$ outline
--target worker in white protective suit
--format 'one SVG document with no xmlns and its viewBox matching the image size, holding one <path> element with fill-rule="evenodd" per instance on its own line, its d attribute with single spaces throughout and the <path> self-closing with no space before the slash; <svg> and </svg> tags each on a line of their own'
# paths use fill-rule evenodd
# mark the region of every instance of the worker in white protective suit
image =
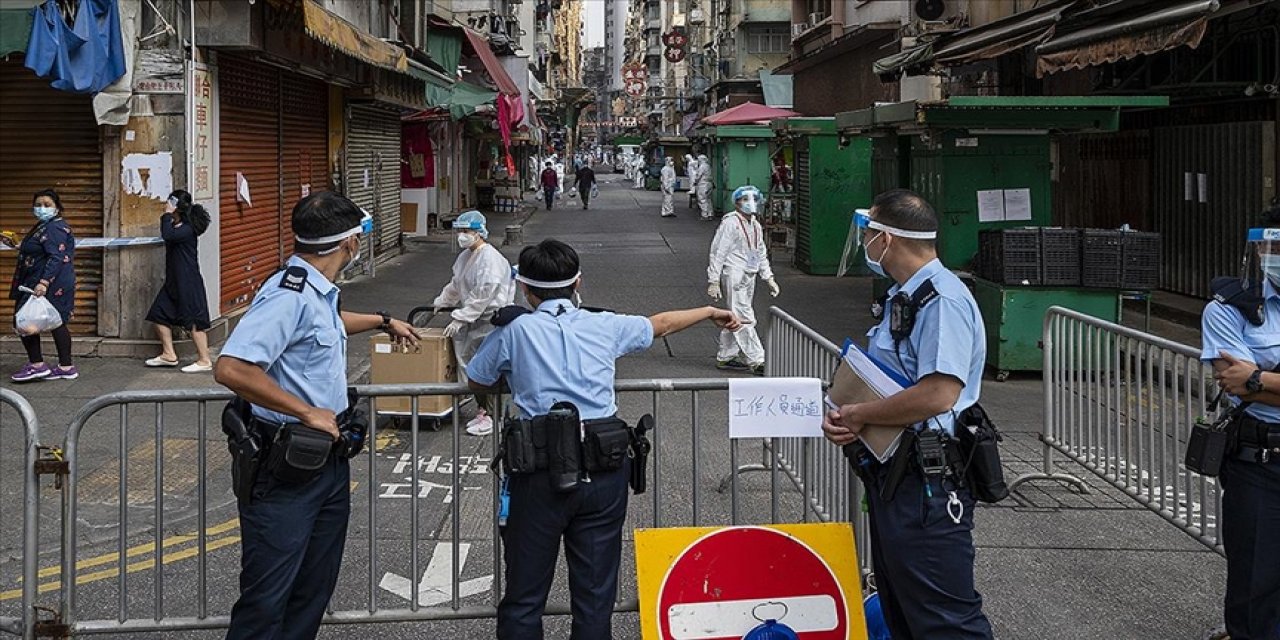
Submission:
<svg viewBox="0 0 1280 640">
<path fill-rule="evenodd" d="M 701 211 L 701 220 L 713 220 L 713 215 L 711 200 L 711 191 L 712 187 L 711 178 L 710 165 L 706 155 L 700 154 L 697 159 L 697 180 L 695 185 L 698 203 Z"/>
<path fill-rule="evenodd" d="M 557 192 L 556 197 L 557 199 L 561 198 L 564 192 L 564 183 L 566 167 L 564 161 L 558 157 L 556 157 L 554 167 L 557 177 Z"/>
<path fill-rule="evenodd" d="M 633 188 L 644 188 L 644 183 L 646 175 L 647 163 L 643 154 L 637 154 L 633 161 L 634 166 L 633 183 Z"/>
<path fill-rule="evenodd" d="M 696 204 L 696 186 L 698 165 L 696 159 L 690 154 L 685 154 L 684 158 L 685 164 L 685 174 L 687 181 L 685 185 L 689 197 L 688 205 L 691 210 L 695 208 Z"/>
<path fill-rule="evenodd" d="M 676 184 L 676 172 L 673 158 L 666 156 L 664 165 L 661 170 L 661 178 L 662 202 L 661 217 L 675 217 L 674 206 L 674 195 Z"/>
<path fill-rule="evenodd" d="M 781 293 L 769 263 L 762 227 L 758 219 L 763 203 L 763 196 L 757 187 L 747 185 L 737 188 L 733 194 L 736 211 L 724 215 L 712 242 L 707 276 L 708 280 L 707 294 L 715 300 L 727 295 L 730 310 L 742 320 L 743 326 L 735 332 L 725 330 L 720 333 L 717 368 L 749 370 L 756 375 L 764 375 L 765 352 L 755 328 L 753 300 L 757 276 L 766 282 L 772 296 L 776 297 Z"/>
<path fill-rule="evenodd" d="M 494 330 L 491 320 L 494 311 L 513 303 L 515 288 L 511 265 L 498 249 L 486 241 L 489 234 L 484 216 L 479 211 L 467 211 L 457 218 L 451 227 L 457 232 L 456 240 L 462 250 L 452 267 L 452 278 L 432 303 L 434 308 L 455 307 L 451 313 L 452 320 L 444 332 L 452 341 L 456 358 L 459 382 L 466 382 L 466 367 L 486 336 Z M 477 396 L 478 413 L 467 425 L 466 430 L 470 435 L 483 436 L 493 432 L 488 396 Z"/>
</svg>

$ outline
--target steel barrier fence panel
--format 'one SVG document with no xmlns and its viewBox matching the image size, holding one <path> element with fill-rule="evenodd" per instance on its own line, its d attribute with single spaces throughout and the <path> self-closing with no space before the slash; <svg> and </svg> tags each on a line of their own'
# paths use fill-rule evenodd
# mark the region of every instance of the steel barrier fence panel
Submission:
<svg viewBox="0 0 1280 640">
<path fill-rule="evenodd" d="M 23 430 L 23 453 L 21 538 L 22 560 L 21 610 L 19 616 L 0 618 L 0 630 L 30 640 L 35 638 L 35 600 L 37 593 L 37 581 L 39 542 L 38 533 L 40 503 L 39 480 L 36 470 L 37 461 L 40 457 L 39 430 L 37 416 L 27 400 L 12 390 L 0 388 L 0 405 L 7 406 L 18 414 Z"/>
<path fill-rule="evenodd" d="M 1089 470 L 1219 554 L 1224 554 L 1219 523 L 1221 488 L 1216 479 L 1204 477 L 1183 467 L 1182 458 L 1191 429 L 1216 391 L 1211 365 L 1200 361 L 1200 350 L 1060 307 L 1050 307 L 1044 321 L 1044 414 L 1042 469 L 1014 480 L 1011 490 L 1029 481 L 1049 480 L 1071 484 L 1080 491 L 1088 491 L 1080 479 L 1056 469 L 1053 457 L 1057 452 Z"/>
<path fill-rule="evenodd" d="M 232 397 L 224 388 L 165 391 L 125 391 L 93 399 L 77 413 L 66 435 L 65 448 L 69 466 L 63 493 L 60 613 L 72 634 L 226 628 L 232 591 L 210 589 L 207 553 L 239 539 L 218 535 L 237 523 L 210 524 L 209 516 L 221 511 L 234 513 L 223 438 L 216 422 L 223 404 Z M 368 549 L 349 548 L 346 556 L 367 562 L 364 576 L 345 567 L 325 623 L 358 623 L 494 617 L 501 591 L 502 561 L 497 515 L 497 479 L 476 459 L 464 471 L 459 402 L 471 392 L 462 384 L 358 386 L 362 404 L 376 397 L 412 396 L 406 451 L 393 462 L 376 452 L 380 436 L 377 420 L 371 420 L 366 453 L 353 462 L 354 496 L 368 500 L 363 510 L 353 506 L 350 535 L 368 535 Z M 850 510 L 832 502 L 848 495 L 848 487 L 827 487 L 823 483 L 847 480 L 847 466 L 825 442 L 775 443 L 764 452 L 772 471 L 768 487 L 731 475 L 731 492 L 704 490 L 737 462 L 737 444 L 732 442 L 723 460 L 728 410 L 726 379 L 618 380 L 620 414 L 634 419 L 646 411 L 656 415 L 649 494 L 632 498 L 626 527 L 795 522 L 817 513 L 822 521 L 838 520 Z M 101 601 L 80 602 L 82 566 L 77 555 L 88 517 L 98 517 L 115 528 L 118 571 L 106 577 L 116 596 L 109 615 L 98 617 Z M 424 451 L 418 406 L 421 396 L 452 395 L 451 427 L 434 451 Z M 165 568 L 169 542 L 165 533 L 187 519 L 194 519 L 196 561 L 193 577 Z M 386 508 L 380 474 L 391 466 L 408 479 L 408 510 Z M 462 578 L 471 547 L 491 544 L 488 582 Z M 408 540 L 382 539 L 380 525 L 405 517 L 410 517 Z M 448 584 L 428 593 L 417 579 L 442 564 L 449 573 Z M 822 469 L 788 462 L 775 452 L 786 446 L 799 448 L 805 459 L 829 460 Z M 125 569 L 125 560 L 136 553 L 129 542 L 142 536 L 153 558 Z M 170 611 L 171 593 L 196 593 L 196 604 L 191 611 Z M 637 611 L 633 583 L 620 584 L 618 611 Z M 445 491 L 444 511 L 419 506 L 423 492 Z M 449 469 L 423 463 L 425 454 L 448 449 Z M 693 452 L 690 470 L 667 458 L 680 450 Z M 488 477 L 488 494 L 464 481 L 463 474 Z M 551 603 L 548 614 L 568 614 L 568 603 Z M 435 535 L 422 535 L 422 522 L 431 517 Z M 95 466 L 94 459 L 115 453 L 119 460 Z M 795 490 L 779 485 L 780 472 L 793 479 Z M 398 588 L 409 604 L 388 604 Z M 185 444 L 165 439 L 194 434 L 194 444 Z M 497 453 L 497 438 L 489 438 L 487 461 Z M 421 557 L 424 542 L 436 542 L 429 558 Z M 808 353 L 805 359 L 815 371 L 820 358 Z M 486 604 L 473 604 L 484 592 L 490 594 Z M 191 487 L 195 498 L 184 497 L 182 487 Z M 88 493 L 96 497 L 94 504 L 81 504 Z M 432 481 L 447 474 L 448 483 Z M 688 411 L 689 429 L 681 422 Z"/>
</svg>

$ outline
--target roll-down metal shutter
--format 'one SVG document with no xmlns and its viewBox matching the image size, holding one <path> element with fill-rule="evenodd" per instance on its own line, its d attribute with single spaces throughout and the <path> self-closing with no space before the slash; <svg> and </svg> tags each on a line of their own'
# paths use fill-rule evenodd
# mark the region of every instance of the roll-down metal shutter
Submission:
<svg viewBox="0 0 1280 640">
<path fill-rule="evenodd" d="M 813 224 L 811 206 L 810 156 L 807 139 L 801 138 L 795 142 L 795 175 L 796 237 L 795 261 L 798 266 L 807 267 L 811 262 Z"/>
<path fill-rule="evenodd" d="M 24 236 L 35 221 L 31 214 L 33 192 L 48 188 L 56 189 L 65 208 L 64 214 L 77 238 L 103 237 L 103 164 L 99 130 L 92 110 L 92 96 L 54 90 L 23 66 L 23 56 L 15 55 L 6 61 L 0 61 L 0 228 Z M 74 263 L 77 281 L 75 308 L 70 328 L 74 335 L 94 335 L 97 329 L 98 302 L 102 281 L 102 249 L 76 249 Z M 13 302 L 7 298 L 8 286 L 16 264 L 17 251 L 0 251 L 0 282 L 4 283 L 0 297 L 0 318 L 7 322 L 13 315 Z"/>
<path fill-rule="evenodd" d="M 221 308 L 224 313 L 247 304 L 263 281 L 277 270 L 283 259 L 283 218 L 280 205 L 279 180 L 280 128 L 279 71 L 272 67 L 239 57 L 224 55 L 219 57 L 218 73 L 220 108 L 220 160 Z M 237 174 L 242 174 L 248 184 L 250 203 L 237 199 Z"/>
<path fill-rule="evenodd" d="M 281 84 L 283 109 L 281 149 L 282 211 L 284 247 L 283 254 L 287 257 L 292 251 L 291 217 L 293 208 L 305 193 L 330 190 L 328 159 L 328 87 L 324 82 L 304 76 L 283 74 Z"/>
<path fill-rule="evenodd" d="M 347 196 L 373 215 L 375 227 L 374 237 L 376 254 L 392 252 L 399 246 L 401 230 L 400 217 L 400 156 L 401 124 L 398 112 L 369 105 L 350 105 L 347 150 Z"/>
</svg>

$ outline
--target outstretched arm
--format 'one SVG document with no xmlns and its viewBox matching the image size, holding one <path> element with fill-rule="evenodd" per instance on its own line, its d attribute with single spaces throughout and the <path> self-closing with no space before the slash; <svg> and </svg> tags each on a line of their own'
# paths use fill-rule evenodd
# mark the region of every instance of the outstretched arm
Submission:
<svg viewBox="0 0 1280 640">
<path fill-rule="evenodd" d="M 743 324 L 731 311 L 709 306 L 699 308 L 664 312 L 648 317 L 653 327 L 654 337 L 661 337 L 679 332 L 705 320 L 712 320 L 717 326 L 730 331 L 737 331 Z"/>
</svg>

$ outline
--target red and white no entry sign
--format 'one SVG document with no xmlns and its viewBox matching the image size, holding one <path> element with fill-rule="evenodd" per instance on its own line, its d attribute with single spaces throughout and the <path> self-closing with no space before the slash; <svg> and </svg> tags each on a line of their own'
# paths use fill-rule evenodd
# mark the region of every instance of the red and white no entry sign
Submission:
<svg viewBox="0 0 1280 640">
<path fill-rule="evenodd" d="M 640 570 L 644 637 L 666 640 L 737 640 L 766 619 L 775 619 L 796 631 L 802 640 L 841 640 L 865 637 L 851 530 L 848 525 L 782 525 L 775 527 L 740 527 L 694 530 L 687 529 L 643 530 L 637 533 L 637 551 Z M 655 598 L 645 598 L 659 574 L 646 565 L 651 559 L 664 564 Z M 684 542 L 674 554 L 663 553 L 671 544 L 680 542 Z M 848 562 L 847 566 L 832 566 L 828 561 Z"/>
</svg>

